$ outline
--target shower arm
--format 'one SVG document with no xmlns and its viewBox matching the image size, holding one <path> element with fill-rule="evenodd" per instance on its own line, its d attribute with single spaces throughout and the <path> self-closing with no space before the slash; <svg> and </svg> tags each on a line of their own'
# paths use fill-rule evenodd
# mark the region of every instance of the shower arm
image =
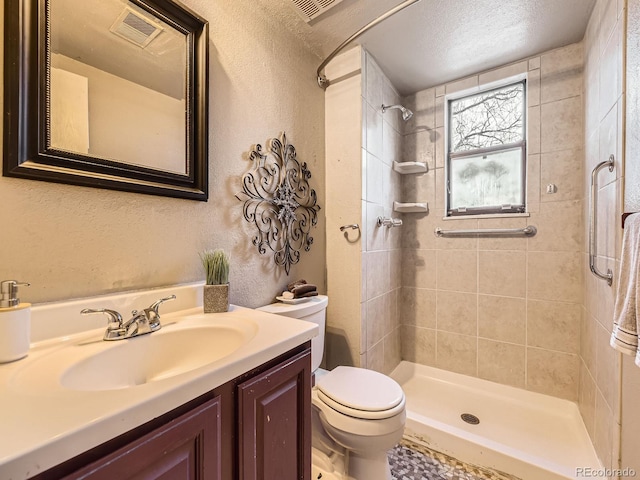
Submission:
<svg viewBox="0 0 640 480">
<path fill-rule="evenodd" d="M 338 53 L 339 53 L 348 45 L 370 29 L 390 17 L 407 7 L 421 0 L 407 0 L 375 19 L 352 35 L 335 49 L 320 65 L 317 70 L 317 82 L 320 88 L 326 89 L 329 86 L 330 82 L 323 73 L 324 69 Z"/>
</svg>

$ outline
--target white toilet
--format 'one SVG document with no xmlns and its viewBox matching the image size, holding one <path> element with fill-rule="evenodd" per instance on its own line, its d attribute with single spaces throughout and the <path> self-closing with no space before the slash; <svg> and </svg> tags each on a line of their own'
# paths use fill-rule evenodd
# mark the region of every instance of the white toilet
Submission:
<svg viewBox="0 0 640 480">
<path fill-rule="evenodd" d="M 322 470 L 324 480 L 390 480 L 391 476 L 386 452 L 399 442 L 403 434 L 405 422 L 405 396 L 400 385 L 386 375 L 370 370 L 352 367 L 340 366 L 328 372 L 318 368 L 323 356 L 328 296 L 318 296 L 301 303 L 293 304 L 275 303 L 259 308 L 259 310 L 312 322 L 319 325 L 319 335 L 312 340 L 312 369 L 316 375 L 316 383 L 312 391 L 312 403 L 314 407 L 313 442 L 314 471 Z"/>
</svg>

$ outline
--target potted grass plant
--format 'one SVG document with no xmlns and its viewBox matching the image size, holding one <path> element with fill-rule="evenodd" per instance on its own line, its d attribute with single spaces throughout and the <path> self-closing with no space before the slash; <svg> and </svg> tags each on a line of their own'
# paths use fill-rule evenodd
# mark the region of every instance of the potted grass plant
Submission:
<svg viewBox="0 0 640 480">
<path fill-rule="evenodd" d="M 216 249 L 214 250 L 205 250 L 200 255 L 205 272 L 206 278 L 206 284 L 203 291 L 203 297 L 204 313 L 214 313 L 227 312 L 229 308 L 229 258 L 223 249 Z"/>
</svg>

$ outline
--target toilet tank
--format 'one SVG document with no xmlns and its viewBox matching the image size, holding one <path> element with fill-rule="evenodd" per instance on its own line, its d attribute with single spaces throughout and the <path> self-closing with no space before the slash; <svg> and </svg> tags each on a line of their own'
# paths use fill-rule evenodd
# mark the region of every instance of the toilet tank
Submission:
<svg viewBox="0 0 640 480">
<path fill-rule="evenodd" d="M 319 295 L 302 302 L 294 304 L 278 302 L 258 308 L 257 310 L 307 321 L 317 324 L 319 327 L 319 334 L 311 340 L 312 348 L 312 371 L 315 371 L 321 364 L 324 351 L 324 345 L 326 318 L 326 311 L 328 303 L 328 297 L 324 295 Z"/>
</svg>

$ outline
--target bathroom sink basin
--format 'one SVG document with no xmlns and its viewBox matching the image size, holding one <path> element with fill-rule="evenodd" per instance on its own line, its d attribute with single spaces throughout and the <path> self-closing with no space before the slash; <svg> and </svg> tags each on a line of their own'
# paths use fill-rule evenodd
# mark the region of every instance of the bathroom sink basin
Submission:
<svg viewBox="0 0 640 480">
<path fill-rule="evenodd" d="M 165 380 L 211 364 L 230 355 L 238 350 L 255 336 L 257 325 L 249 319 L 234 318 L 232 322 L 219 322 L 215 324 L 201 324 L 170 325 L 156 332 L 125 340 L 110 342 L 91 340 L 68 345 L 57 350 L 30 365 L 15 376 L 16 383 L 23 387 L 39 388 L 55 380 L 57 386 L 67 390 L 98 391 L 123 389 Z"/>
</svg>

